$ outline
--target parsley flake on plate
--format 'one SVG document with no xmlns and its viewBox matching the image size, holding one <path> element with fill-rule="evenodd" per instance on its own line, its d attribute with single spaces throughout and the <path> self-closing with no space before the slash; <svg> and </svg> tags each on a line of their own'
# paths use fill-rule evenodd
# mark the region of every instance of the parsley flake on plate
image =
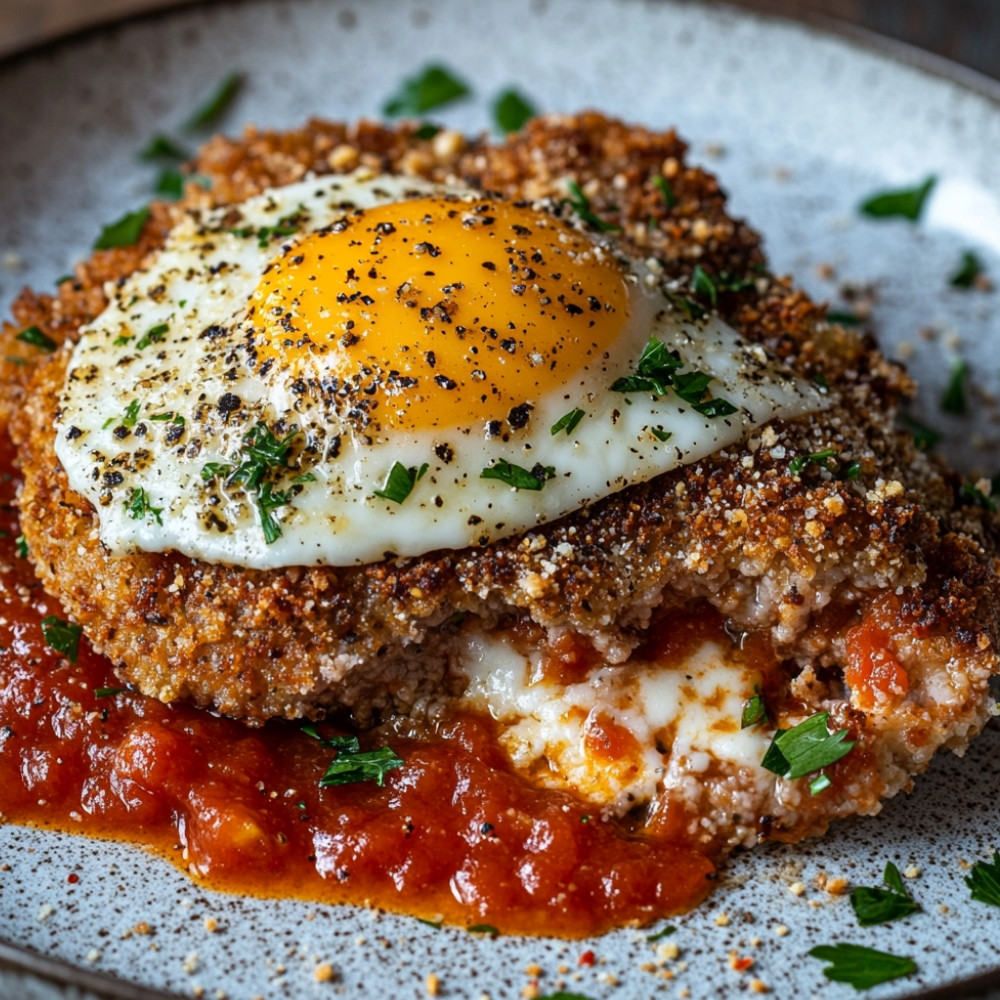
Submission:
<svg viewBox="0 0 1000 1000">
<path fill-rule="evenodd" d="M 168 136 L 156 134 L 138 155 L 141 160 L 186 160 L 191 158 L 191 153 Z"/>
<path fill-rule="evenodd" d="M 833 981 L 846 983 L 858 990 L 868 989 L 879 984 L 909 975 L 917 971 L 916 963 L 909 957 L 900 956 L 855 944 L 840 942 L 834 945 L 822 945 L 812 948 L 807 954 L 830 964 L 823 969 L 824 976 Z"/>
<path fill-rule="evenodd" d="M 511 88 L 499 93 L 493 103 L 492 110 L 494 123 L 499 131 L 505 134 L 518 131 L 532 118 L 537 115 L 537 110 L 532 102 L 515 89 Z"/>
<path fill-rule="evenodd" d="M 678 205 L 678 200 L 668 180 L 662 175 L 658 174 L 653 180 L 654 185 L 658 188 L 665 208 L 669 210 Z"/>
<path fill-rule="evenodd" d="M 913 437 L 914 447 L 920 451 L 928 451 L 935 447 L 941 440 L 941 434 L 937 431 L 907 414 L 902 414 L 900 418 L 904 428 L 910 432 Z"/>
<path fill-rule="evenodd" d="M 949 284 L 953 287 L 963 289 L 972 288 L 984 270 L 982 262 L 978 256 L 971 249 L 963 252 L 961 264 L 949 279 Z"/>
<path fill-rule="evenodd" d="M 882 879 L 888 888 L 878 887 L 856 887 L 850 894 L 851 904 L 860 925 L 864 927 L 877 925 L 906 917 L 912 914 L 922 911 L 922 907 L 911 898 L 904 885 L 897 867 L 891 862 L 887 862 Z"/>
<path fill-rule="evenodd" d="M 790 461 L 788 468 L 790 473 L 795 476 L 799 476 L 806 467 L 813 464 L 820 465 L 825 468 L 829 468 L 829 459 L 834 458 L 837 452 L 833 449 L 827 449 L 814 453 L 797 456 Z"/>
<path fill-rule="evenodd" d="M 1000 852 L 994 851 L 992 862 L 977 861 L 972 867 L 970 873 L 965 879 L 965 883 L 971 891 L 971 896 L 973 900 L 1000 907 Z"/>
<path fill-rule="evenodd" d="M 245 81 L 242 73 L 234 71 L 223 78 L 216 88 L 203 104 L 198 107 L 182 126 L 183 131 L 190 132 L 214 123 L 227 110 Z"/>
<path fill-rule="evenodd" d="M 966 393 L 965 382 L 968 370 L 966 362 L 960 358 L 952 363 L 949 381 L 940 400 L 940 407 L 942 411 L 953 415 L 964 416 L 968 414 L 968 406 Z"/>
<path fill-rule="evenodd" d="M 864 200 L 858 208 L 861 213 L 872 218 L 901 218 L 916 222 L 921 216 L 928 198 L 936 182 L 936 177 L 932 175 L 914 187 L 881 191 Z"/>
<path fill-rule="evenodd" d="M 382 111 L 388 117 L 412 116 L 417 117 L 428 111 L 450 103 L 467 96 L 471 93 L 470 87 L 462 80 L 441 64 L 434 64 L 428 66 L 420 73 L 403 81 L 394 95 L 387 100 L 383 106 Z"/>
</svg>

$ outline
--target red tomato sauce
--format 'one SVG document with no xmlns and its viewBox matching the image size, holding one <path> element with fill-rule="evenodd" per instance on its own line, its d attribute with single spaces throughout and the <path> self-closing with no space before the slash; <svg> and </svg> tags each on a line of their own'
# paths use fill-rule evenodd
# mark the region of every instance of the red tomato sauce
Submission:
<svg viewBox="0 0 1000 1000">
<path fill-rule="evenodd" d="M 47 646 L 41 627 L 43 617 L 63 614 L 34 578 L 29 561 L 16 554 L 17 520 L 11 504 L 17 483 L 6 473 L 0 482 L 0 810 L 6 820 L 138 843 L 165 856 L 206 886 L 240 893 L 365 904 L 465 926 L 489 925 L 502 932 L 582 937 L 627 924 L 642 924 L 691 907 L 707 894 L 715 874 L 712 861 L 679 837 L 680 823 L 654 825 L 638 836 L 623 824 L 604 822 L 585 803 L 563 792 L 535 788 L 515 774 L 496 743 L 493 722 L 473 715 L 456 715 L 433 740 L 385 739 L 405 763 L 386 774 L 382 788 L 374 780 L 322 789 L 319 782 L 335 753 L 288 722 L 274 722 L 257 729 L 183 705 L 168 706 L 121 688 L 108 662 L 81 640 L 76 664 Z M 362 747 L 374 744 L 362 733 Z"/>
</svg>

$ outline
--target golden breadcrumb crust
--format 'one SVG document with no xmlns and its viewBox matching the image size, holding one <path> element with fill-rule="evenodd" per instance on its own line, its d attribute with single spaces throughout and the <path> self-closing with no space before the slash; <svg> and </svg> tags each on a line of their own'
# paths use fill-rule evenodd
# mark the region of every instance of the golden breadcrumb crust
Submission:
<svg viewBox="0 0 1000 1000">
<path fill-rule="evenodd" d="M 888 617 L 895 652 L 917 676 L 947 670 L 956 694 L 946 709 L 913 708 L 923 725 L 938 711 L 928 745 L 960 741 L 983 723 L 987 678 L 996 665 L 998 606 L 993 530 L 984 511 L 956 505 L 954 484 L 893 425 L 896 407 L 913 389 L 903 370 L 885 360 L 868 337 L 826 323 L 823 308 L 765 270 L 758 235 L 726 214 L 724 197 L 714 177 L 685 163 L 685 146 L 672 132 L 656 133 L 591 114 L 539 119 L 500 145 L 443 132 L 428 141 L 416 138 L 412 128 L 312 122 L 298 131 L 212 139 L 192 167 L 212 182 L 208 192 L 191 184 L 181 206 L 155 205 L 137 246 L 95 253 L 53 297 L 23 292 L 3 333 L 4 353 L 28 363 L 0 362 L 0 417 L 9 417 L 26 481 L 21 500 L 22 526 L 41 580 L 131 684 L 165 701 L 183 698 L 255 721 L 346 708 L 364 723 L 386 708 L 425 709 L 455 683 L 447 667 L 457 629 L 498 627 L 528 616 L 554 636 L 568 630 L 582 634 L 612 663 L 626 660 L 655 609 L 708 601 L 738 630 L 766 631 L 788 671 L 782 686 L 803 704 L 821 704 L 837 691 L 857 730 L 869 724 L 843 697 L 844 635 L 889 594 L 900 605 Z M 699 263 L 708 273 L 752 278 L 750 288 L 719 292 L 719 313 L 748 339 L 760 342 L 806 378 L 821 378 L 829 388 L 830 408 L 805 420 L 771 423 L 738 445 L 621 493 L 542 528 L 488 546 L 354 568 L 297 568 L 262 572 L 203 563 L 175 554 L 136 554 L 112 560 L 98 539 L 96 517 L 88 502 L 70 489 L 53 451 L 53 421 L 68 359 L 65 349 L 46 358 L 14 336 L 34 324 L 58 341 L 73 341 L 80 327 L 104 308 L 103 283 L 126 275 L 159 246 L 185 204 L 226 204 L 316 172 L 346 172 L 360 165 L 466 183 L 513 197 L 563 196 L 567 178 L 578 182 L 598 214 L 622 226 L 626 251 L 657 258 L 683 283 Z M 796 463 L 807 455 L 833 449 L 832 461 Z M 661 175 L 677 201 L 668 206 Z"/>
</svg>

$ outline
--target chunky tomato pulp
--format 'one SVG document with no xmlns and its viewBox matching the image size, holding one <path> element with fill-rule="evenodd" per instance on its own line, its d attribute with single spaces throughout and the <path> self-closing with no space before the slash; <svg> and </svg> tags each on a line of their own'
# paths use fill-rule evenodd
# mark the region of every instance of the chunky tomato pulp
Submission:
<svg viewBox="0 0 1000 1000">
<path fill-rule="evenodd" d="M 463 925 L 490 925 L 501 931 L 583 936 L 633 922 L 643 923 L 692 906 L 707 893 L 714 867 L 702 853 L 675 840 L 639 838 L 617 824 L 603 822 L 583 802 L 560 792 L 536 789 L 514 774 L 495 743 L 492 722 L 464 714 L 444 725 L 434 740 L 390 739 L 404 765 L 386 773 L 383 787 L 373 781 L 323 788 L 319 783 L 335 753 L 291 723 L 273 723 L 256 729 L 185 706 L 169 706 L 120 688 L 108 662 L 81 641 L 76 664 L 47 646 L 41 619 L 62 612 L 34 580 L 29 561 L 17 555 L 13 478 L 8 472 L 0 485 L 0 597 L 0 809 L 5 819 L 135 842 L 160 852 L 206 885 L 236 892 L 372 905 Z"/>
</svg>

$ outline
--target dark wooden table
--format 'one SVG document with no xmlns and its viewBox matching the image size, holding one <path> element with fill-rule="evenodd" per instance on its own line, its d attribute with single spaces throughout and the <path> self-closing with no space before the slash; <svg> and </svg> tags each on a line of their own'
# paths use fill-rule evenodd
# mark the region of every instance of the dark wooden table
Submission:
<svg viewBox="0 0 1000 1000">
<path fill-rule="evenodd" d="M 752 0 L 751 6 L 766 6 L 779 11 L 835 17 L 934 52 L 1000 79 L 1000 0 Z M 0 0 L 0 54 L 73 29 L 153 7 L 162 7 L 182 0 Z"/>
</svg>

